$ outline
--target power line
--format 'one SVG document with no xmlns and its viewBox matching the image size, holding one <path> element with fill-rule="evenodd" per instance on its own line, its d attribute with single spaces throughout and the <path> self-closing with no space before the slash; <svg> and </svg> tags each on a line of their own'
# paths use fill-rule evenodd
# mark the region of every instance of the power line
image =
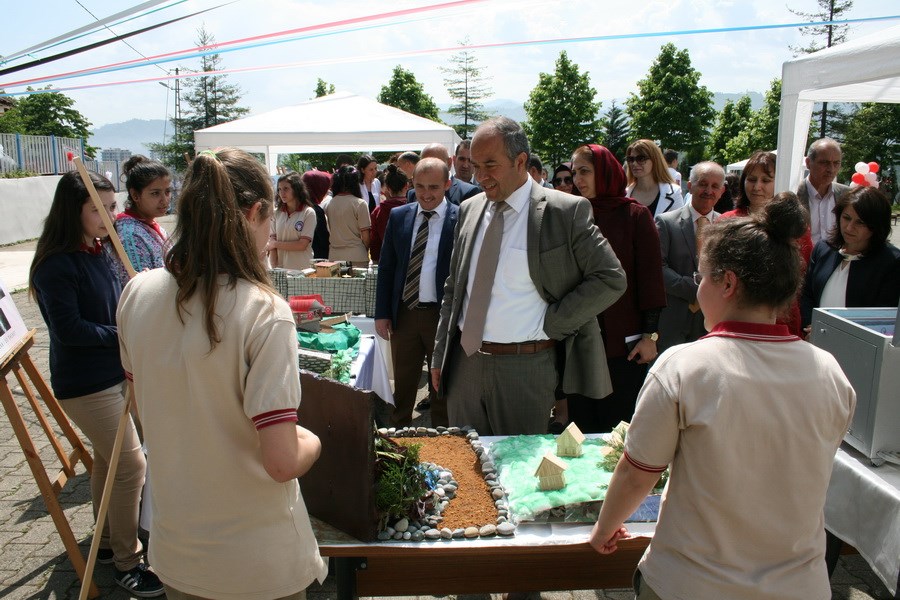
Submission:
<svg viewBox="0 0 900 600">
<path fill-rule="evenodd" d="M 121 38 L 120 41 L 146 60 L 149 61 L 149 58 L 138 50 L 128 42 Z M 80 0 L 75 0 L 76 3 L 96 21 L 99 23 L 100 19 L 91 12 L 88 8 L 84 6 Z M 115 36 L 119 37 L 108 25 L 104 24 L 103 28 L 107 30 Z M 154 63 L 151 63 L 163 72 L 168 74 L 168 71 L 159 65 Z"/>
</svg>

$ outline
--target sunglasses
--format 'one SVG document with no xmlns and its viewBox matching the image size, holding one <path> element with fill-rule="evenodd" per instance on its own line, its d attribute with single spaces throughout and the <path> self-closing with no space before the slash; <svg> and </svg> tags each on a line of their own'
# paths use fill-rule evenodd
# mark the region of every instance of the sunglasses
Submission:
<svg viewBox="0 0 900 600">
<path fill-rule="evenodd" d="M 552 180 L 553 185 L 557 185 L 564 184 L 569 185 L 573 183 L 573 177 L 557 177 Z"/>
<path fill-rule="evenodd" d="M 649 157 L 644 155 L 639 155 L 637 156 L 630 156 L 626 157 L 626 162 L 631 163 L 642 163 L 650 159 Z"/>
</svg>

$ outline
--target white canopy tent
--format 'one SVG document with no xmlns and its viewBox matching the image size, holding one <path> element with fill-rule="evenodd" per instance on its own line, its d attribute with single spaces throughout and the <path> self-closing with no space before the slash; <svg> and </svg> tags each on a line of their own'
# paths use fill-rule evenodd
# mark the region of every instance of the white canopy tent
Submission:
<svg viewBox="0 0 900 600">
<path fill-rule="evenodd" d="M 725 168 L 726 173 L 736 172 L 741 173 L 749 160 L 749 157 L 740 161 L 728 164 Z M 778 153 L 777 149 L 770 151 L 777 155 Z"/>
<path fill-rule="evenodd" d="M 806 151 L 809 125 L 814 102 L 871 102 L 900 103 L 900 26 L 896 26 L 787 62 L 783 65 L 781 106 L 778 136 L 778 155 L 776 177 L 776 190 L 794 190 L 799 183 L 802 175 L 802 158 Z"/>
<path fill-rule="evenodd" d="M 341 92 L 297 104 L 195 131 L 195 147 L 197 151 L 226 146 L 238 147 L 249 152 L 264 153 L 269 172 L 274 174 L 278 154 L 300 153 L 356 152 L 420 150 L 430 143 L 441 143 L 452 153 L 460 139 L 453 128 L 435 122 L 351 93 Z"/>
</svg>

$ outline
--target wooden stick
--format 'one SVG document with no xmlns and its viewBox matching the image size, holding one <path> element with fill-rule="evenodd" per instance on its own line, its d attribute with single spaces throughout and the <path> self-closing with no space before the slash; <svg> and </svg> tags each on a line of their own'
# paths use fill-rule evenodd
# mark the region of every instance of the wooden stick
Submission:
<svg viewBox="0 0 900 600">
<path fill-rule="evenodd" d="M 126 385 L 125 406 L 119 421 L 117 432 L 110 458 L 107 475 L 98 512 L 94 535 L 90 547 L 84 576 L 78 600 L 86 600 L 89 592 L 103 528 L 110 500 L 112 486 L 114 485 L 116 473 L 125 432 L 129 417 L 133 398 L 131 391 L 131 385 Z"/>
<path fill-rule="evenodd" d="M 106 478 L 99 508 L 94 532 L 79 596 L 79 600 L 85 600 L 90 589 L 94 567 L 104 524 L 108 510 L 112 486 L 114 482 L 127 423 L 130 417 L 131 407 L 133 399 L 130 384 L 126 390 L 124 409 L 120 419 L 110 459 Z M 134 277 L 136 273 L 107 212 L 91 179 L 88 171 L 80 158 L 76 156 L 73 161 L 90 196 L 108 232 L 110 239 L 130 278 Z"/>
<path fill-rule="evenodd" d="M 80 157 L 74 157 L 73 161 L 90 196 L 94 204 L 100 215 L 109 235 L 111 241 L 128 274 L 129 278 L 133 278 L 136 273 L 116 231 L 114 225 L 107 212 L 91 179 L 88 171 Z"/>
</svg>

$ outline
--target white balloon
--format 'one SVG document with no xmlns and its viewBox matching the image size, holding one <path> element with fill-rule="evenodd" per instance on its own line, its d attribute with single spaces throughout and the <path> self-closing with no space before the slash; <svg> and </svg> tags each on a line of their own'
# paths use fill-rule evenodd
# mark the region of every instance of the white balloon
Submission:
<svg viewBox="0 0 900 600">
<path fill-rule="evenodd" d="M 865 176 L 867 182 L 870 186 L 874 187 L 878 187 L 878 183 L 877 176 L 875 173 L 866 173 Z"/>
<path fill-rule="evenodd" d="M 857 162 L 854 168 L 857 173 L 866 174 L 870 171 L 867 163 L 863 162 Z"/>
</svg>

